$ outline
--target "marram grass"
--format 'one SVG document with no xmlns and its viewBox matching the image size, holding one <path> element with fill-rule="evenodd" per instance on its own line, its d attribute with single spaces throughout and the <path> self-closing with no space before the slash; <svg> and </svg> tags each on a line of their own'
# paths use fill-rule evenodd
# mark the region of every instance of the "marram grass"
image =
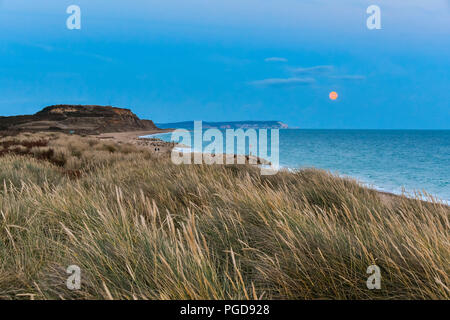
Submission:
<svg viewBox="0 0 450 320">
<path fill-rule="evenodd" d="M 357 299 L 450 299 L 449 263 L 450 259 L 449 226 L 450 208 L 430 197 L 413 199 L 387 196 L 365 188 L 356 182 L 317 170 L 281 172 L 273 176 L 260 176 L 258 169 L 249 166 L 189 165 L 176 166 L 167 158 L 154 156 L 144 149 L 86 138 L 59 134 L 37 134 L 2 138 L 0 142 L 6 150 L 0 159 L 0 298 L 5 299 Z M 66 287 L 68 265 L 78 265 L 81 269 L 81 289 L 73 292 Z M 367 290 L 367 267 L 374 263 L 381 268 L 381 290 Z M 38 146 L 21 141 L 40 141 Z M 16 142 L 1 143 L 8 139 Z"/>
</svg>

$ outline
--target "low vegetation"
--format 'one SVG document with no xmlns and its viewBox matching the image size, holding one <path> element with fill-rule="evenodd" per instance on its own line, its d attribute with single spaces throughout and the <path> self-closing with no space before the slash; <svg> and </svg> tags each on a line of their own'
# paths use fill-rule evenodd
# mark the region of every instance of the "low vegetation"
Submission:
<svg viewBox="0 0 450 320">
<path fill-rule="evenodd" d="M 154 157 L 147 149 L 101 141 L 94 138 L 47 133 L 5 136 L 0 139 L 0 299 L 348 299 L 450 299 L 449 258 L 449 207 L 430 197 L 425 200 L 384 195 L 363 187 L 355 181 L 338 177 L 319 170 L 303 170 L 295 172 L 280 172 L 274 176 L 261 176 L 257 168 L 245 165 L 175 165 L 166 157 Z M 68 265 L 78 265 L 81 269 L 81 290 L 70 291 L 66 285 Z M 368 265 L 381 267 L 381 290 L 368 290 L 366 285 Z"/>
</svg>

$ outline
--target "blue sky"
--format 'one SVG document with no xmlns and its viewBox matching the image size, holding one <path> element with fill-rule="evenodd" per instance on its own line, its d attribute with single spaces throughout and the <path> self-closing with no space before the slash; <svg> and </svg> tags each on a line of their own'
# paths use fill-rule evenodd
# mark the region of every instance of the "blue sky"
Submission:
<svg viewBox="0 0 450 320">
<path fill-rule="evenodd" d="M 450 1 L 446 0 L 342 0 L 161 0 L 157 1 L 75 0 L 0 0 L 0 116 L 34 113 L 50 104 L 99 104 L 131 108 L 138 116 L 160 122 L 171 122 L 189 120 L 221 121 L 232 120 L 279 120 L 300 128 L 435 129 L 450 129 Z M 67 7 L 73 4 L 80 5 L 82 12 L 82 30 L 66 29 Z M 382 30 L 367 30 L 367 7 L 374 3 L 381 7 Z M 339 93 L 338 101 L 331 101 L 327 96 L 332 90 Z"/>
</svg>

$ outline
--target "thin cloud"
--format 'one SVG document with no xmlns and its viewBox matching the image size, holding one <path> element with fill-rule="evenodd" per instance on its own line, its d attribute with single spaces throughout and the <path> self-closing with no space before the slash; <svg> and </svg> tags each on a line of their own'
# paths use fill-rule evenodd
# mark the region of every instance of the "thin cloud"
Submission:
<svg viewBox="0 0 450 320">
<path fill-rule="evenodd" d="M 254 86 L 263 87 L 290 87 L 301 86 L 310 85 L 314 83 L 315 83 L 315 79 L 311 78 L 269 78 L 271 79 L 267 79 L 250 82 L 249 84 Z"/>
<path fill-rule="evenodd" d="M 291 68 L 290 71 L 296 74 L 320 74 L 330 72 L 334 70 L 334 67 L 330 65 L 322 65 L 320 66 L 316 66 L 304 68 Z"/>
<path fill-rule="evenodd" d="M 271 58 L 267 58 L 266 57 L 265 62 L 288 62 L 288 59 L 280 57 L 269 57 Z"/>
<path fill-rule="evenodd" d="M 39 49 L 45 51 L 50 52 L 57 51 L 57 48 L 53 46 L 39 43 L 24 42 L 20 42 L 20 45 Z M 1 0 L 0 0 L 0 6 L 2 2 Z"/>
<path fill-rule="evenodd" d="M 99 60 L 105 62 L 111 63 L 116 61 L 113 58 L 106 56 L 85 51 L 70 51 L 66 49 L 40 43 L 21 42 L 21 45 L 39 49 L 48 52 L 60 53 L 67 52 L 71 52 L 68 54 L 72 54 L 78 56 L 82 56 L 93 59 Z M 2 0 L 0 0 L 0 5 L 1 3 Z"/>
<path fill-rule="evenodd" d="M 349 75 L 345 74 L 339 75 L 336 71 L 334 66 L 328 65 L 321 65 L 317 66 L 302 68 L 291 68 L 290 70 L 293 74 L 298 75 L 313 75 L 317 77 L 327 77 L 330 79 L 340 80 L 355 81 L 364 80 L 367 78 L 362 75 Z"/>
<path fill-rule="evenodd" d="M 359 75 L 340 75 L 336 76 L 330 76 L 331 79 L 344 80 L 365 80 L 366 78 L 365 76 Z"/>
</svg>

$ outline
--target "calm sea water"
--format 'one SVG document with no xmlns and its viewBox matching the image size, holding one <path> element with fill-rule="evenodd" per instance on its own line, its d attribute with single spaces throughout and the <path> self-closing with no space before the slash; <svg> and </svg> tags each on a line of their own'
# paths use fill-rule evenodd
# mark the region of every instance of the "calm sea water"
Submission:
<svg viewBox="0 0 450 320">
<path fill-rule="evenodd" d="M 366 184 L 377 189 L 400 194 L 404 192 L 408 195 L 412 195 L 416 191 L 425 191 L 443 200 L 450 201 L 450 131 L 380 130 L 303 130 L 289 129 L 280 131 L 280 166 L 290 168 L 299 168 L 314 167 L 353 177 Z M 163 134 L 155 136 L 169 142 L 172 134 Z M 234 150 L 239 153 L 248 153 L 248 148 L 244 150 Z"/>
</svg>

